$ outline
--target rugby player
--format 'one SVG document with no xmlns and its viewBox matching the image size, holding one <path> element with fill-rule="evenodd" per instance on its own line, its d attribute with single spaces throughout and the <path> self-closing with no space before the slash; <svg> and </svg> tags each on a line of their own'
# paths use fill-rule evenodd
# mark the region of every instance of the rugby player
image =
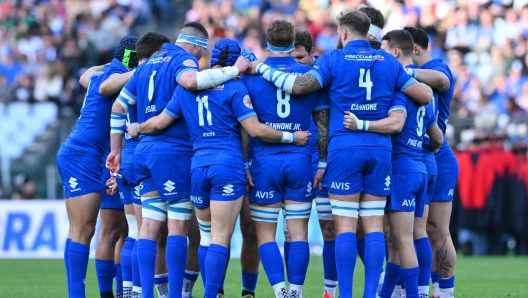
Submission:
<svg viewBox="0 0 528 298">
<path fill-rule="evenodd" d="M 309 248 L 307 240 L 307 231 L 312 201 L 315 195 L 311 161 L 311 148 L 307 146 L 302 148 L 285 145 L 274 145 L 255 140 L 254 158 L 250 170 L 255 186 L 250 191 L 251 213 L 256 226 L 261 260 L 271 285 L 273 286 L 276 297 L 286 297 L 286 291 L 282 260 L 275 238 L 278 216 L 283 203 L 285 210 L 289 237 L 291 242 L 288 266 L 289 297 L 300 297 L 309 261 Z M 242 76 L 241 81 L 247 86 L 260 122 L 265 123 L 273 127 L 283 127 L 292 132 L 310 129 L 310 115 L 312 115 L 316 124 L 321 131 L 317 140 L 320 159 L 325 160 L 327 153 L 327 137 L 328 105 L 327 98 L 316 93 L 304 96 L 291 95 L 256 76 Z M 291 23 L 283 21 L 275 21 L 267 29 L 268 50 L 270 54 L 266 62 L 289 73 L 305 74 L 311 67 L 296 63 L 290 54 L 294 49 L 294 29 Z"/>
<path fill-rule="evenodd" d="M 110 133 L 109 120 L 113 101 L 115 96 L 104 97 L 99 94 L 99 86 L 113 74 L 127 72 L 129 68 L 137 66 L 134 50 L 137 37 L 129 36 L 121 40 L 114 53 L 114 58 L 112 62 L 90 76 L 87 82 L 87 91 L 80 116 L 73 131 L 62 145 L 57 154 L 57 165 L 64 187 L 68 215 L 70 222 L 69 234 L 66 243 L 64 256 L 67 276 L 69 297 L 85 297 L 85 282 L 91 239 L 94 235 L 98 212 L 100 207 L 120 207 L 113 205 L 101 205 L 101 191 L 106 189 L 101 162 L 109 147 L 109 138 L 103 137 Z M 114 263 L 115 245 L 123 231 L 124 214 L 121 210 L 103 209 L 101 213 L 102 221 L 101 242 L 96 253 L 96 271 L 98 278 L 101 297 L 113 297 L 113 279 L 116 274 L 116 268 Z M 118 189 L 113 187 L 107 191 L 111 194 Z"/>
<path fill-rule="evenodd" d="M 337 276 L 335 254 L 335 241 L 336 233 L 332 215 L 331 206 L 328 193 L 325 189 L 322 190 L 316 186 L 315 191 L 316 196 L 315 198 L 316 208 L 324 242 L 322 254 L 324 274 L 324 290 L 323 298 L 331 298 L 335 296 L 335 292 L 337 285 Z M 298 63 L 312 66 L 317 58 L 314 54 L 313 40 L 310 32 L 306 29 L 296 29 L 295 34 L 295 48 L 292 52 L 292 56 Z M 318 170 L 319 157 L 317 147 L 318 128 L 311 118 L 310 127 L 310 131 L 312 134 L 309 144 L 312 149 L 312 170 L 314 178 Z M 288 263 L 289 249 L 290 242 L 285 240 L 284 251 L 286 264 Z M 286 219 L 283 224 L 286 228 Z"/>
<path fill-rule="evenodd" d="M 128 235 L 121 251 L 121 259 L 123 278 L 123 297 L 128 298 L 132 297 L 133 285 L 136 285 L 136 293 L 141 293 L 139 275 L 139 269 L 137 265 L 137 258 L 131 258 L 133 249 L 138 235 L 139 223 L 141 223 L 141 216 L 136 217 L 134 210 L 134 205 L 139 206 L 137 209 L 140 215 L 141 207 L 141 203 L 139 195 L 139 187 L 134 175 L 133 153 L 137 144 L 137 138 L 131 138 L 127 133 L 124 133 L 125 141 L 122 153 L 122 161 L 121 170 L 117 179 L 119 194 L 124 205 L 126 219 L 128 224 Z M 136 45 L 136 53 L 140 64 L 144 62 L 160 50 L 163 44 L 171 41 L 165 36 L 156 32 L 148 32 L 140 37 Z M 104 96 L 108 96 L 114 94 L 119 93 L 133 74 L 134 70 L 123 74 L 116 74 L 105 81 L 99 88 L 99 93 Z M 126 125 L 137 121 L 137 111 L 134 106 L 128 110 L 126 117 Z M 111 131 L 111 137 L 123 138 L 123 135 L 125 127 L 113 127 Z M 116 101 L 114 105 L 120 105 Z M 120 115 L 114 115 L 114 117 L 120 117 Z M 134 267 L 134 274 L 132 268 L 132 267 Z"/>
<path fill-rule="evenodd" d="M 253 109 L 251 100 L 244 85 L 236 81 L 230 81 L 205 91 L 193 92 L 179 86 L 162 114 L 129 128 L 129 134 L 155 134 L 170 126 L 177 119 L 183 116 L 188 125 L 193 139 L 194 151 L 191 174 L 192 178 L 191 199 L 194 204 L 199 223 L 201 236 L 201 247 L 208 247 L 199 252 L 199 262 L 204 280 L 206 298 L 216 298 L 227 261 L 228 247 L 234 227 L 242 205 L 242 198 L 247 184 L 241 145 L 239 123 L 253 137 L 270 142 L 304 145 L 310 136 L 310 132 L 296 131 L 294 136 L 289 132 L 281 132 L 259 122 Z M 217 66 L 233 65 L 240 54 L 240 49 L 235 40 L 221 39 L 214 48 L 221 51 L 219 59 L 211 59 L 213 67 Z"/>
<path fill-rule="evenodd" d="M 434 191 L 429 209 L 429 216 L 427 220 L 427 231 L 433 251 L 433 262 L 431 275 L 434 289 L 434 297 L 454 297 L 454 272 L 456 261 L 456 251 L 449 230 L 449 225 L 454 191 L 458 178 L 459 170 L 458 163 L 446 138 L 439 151 L 435 156 L 438 174 Z M 427 34 L 421 29 L 410 27 L 403 28 L 411 33 L 414 41 L 413 62 L 421 67 L 412 74 L 420 81 L 431 86 L 438 97 L 438 125 L 445 136 L 450 109 L 450 103 L 452 99 L 454 90 L 454 79 L 449 67 L 439 59 L 432 59 L 427 50 L 429 41 Z M 424 75 L 423 70 L 436 70 L 437 78 Z"/>
<path fill-rule="evenodd" d="M 144 297 L 153 297 L 154 277 L 156 254 L 156 244 L 160 231 L 168 216 L 167 262 L 169 271 L 169 288 L 181 289 L 183 284 L 187 246 L 188 223 L 192 213 L 192 205 L 189 199 L 190 176 L 189 172 L 192 153 L 189 133 L 184 121 L 179 121 L 157 136 L 142 135 L 135 151 L 134 158 L 136 178 L 141 185 L 142 216 L 143 218 L 137 242 L 137 252 Z M 197 59 L 201 58 L 208 42 L 208 33 L 200 23 L 192 22 L 184 25 L 175 44 L 164 44 L 160 52 L 139 67 L 118 97 L 121 107 L 114 112 L 124 115 L 130 106 L 137 105 L 139 122 L 144 122 L 155 115 L 160 114 L 178 85 L 187 88 L 197 89 L 209 88 L 233 78 L 248 68 L 248 61 L 244 59 L 238 60 L 235 66 L 199 72 Z M 118 172 L 120 167 L 121 139 L 112 144 L 112 151 L 107 160 L 107 164 L 112 172 Z M 115 126 L 123 126 L 124 119 L 116 119 Z M 142 99 L 136 102 L 136 98 Z"/>
</svg>

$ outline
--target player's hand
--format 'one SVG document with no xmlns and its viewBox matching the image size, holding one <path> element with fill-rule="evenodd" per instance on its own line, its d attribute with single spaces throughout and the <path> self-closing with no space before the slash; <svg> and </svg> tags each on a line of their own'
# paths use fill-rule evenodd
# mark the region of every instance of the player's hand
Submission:
<svg viewBox="0 0 528 298">
<path fill-rule="evenodd" d="M 118 173 L 120 170 L 121 153 L 120 151 L 118 152 L 111 152 L 108 156 L 105 165 L 108 170 L 110 170 L 111 175 L 115 174 L 113 173 Z"/>
<path fill-rule="evenodd" d="M 318 170 L 316 173 L 314 180 L 314 188 L 319 187 L 319 190 L 323 191 L 322 182 L 325 171 L 323 170 Z"/>
<path fill-rule="evenodd" d="M 309 131 L 297 131 L 293 134 L 295 135 L 294 144 L 298 146 L 303 146 L 307 143 L 309 139 L 312 135 Z"/>
<path fill-rule="evenodd" d="M 260 61 L 252 61 L 254 62 L 250 62 L 250 66 L 247 70 L 246 73 L 249 74 L 257 74 L 257 70 L 256 72 L 257 66 L 262 62 Z"/>
<path fill-rule="evenodd" d="M 105 190 L 108 195 L 112 196 L 116 194 L 118 190 L 117 184 L 115 178 L 113 176 L 106 181 L 106 186 Z"/>
<path fill-rule="evenodd" d="M 136 126 L 139 124 L 135 122 L 136 123 L 131 123 L 128 127 L 128 133 L 131 137 L 135 138 L 138 137 L 139 134 L 136 131 Z"/>
<path fill-rule="evenodd" d="M 252 187 L 254 187 L 254 185 L 252 181 L 252 177 L 249 170 L 246 170 L 246 179 L 247 181 L 246 192 L 249 192 L 249 189 Z"/>
<path fill-rule="evenodd" d="M 358 129 L 357 124 L 357 120 L 356 122 L 357 117 L 352 113 L 348 111 L 345 111 L 344 121 L 343 123 L 345 127 L 346 128 L 353 131 Z"/>
<path fill-rule="evenodd" d="M 251 64 L 250 63 L 245 57 L 241 56 L 239 56 L 239 57 L 236 61 L 234 66 L 238 68 L 239 74 L 245 73 L 248 68 L 250 68 Z"/>
</svg>

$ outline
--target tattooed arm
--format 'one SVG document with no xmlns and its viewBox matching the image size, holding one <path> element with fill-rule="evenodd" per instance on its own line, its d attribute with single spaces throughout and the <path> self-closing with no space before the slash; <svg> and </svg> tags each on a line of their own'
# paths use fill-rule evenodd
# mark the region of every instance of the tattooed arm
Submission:
<svg viewBox="0 0 528 298">
<path fill-rule="evenodd" d="M 317 143 L 318 153 L 319 159 L 326 160 L 328 153 L 328 138 L 329 116 L 329 109 L 320 110 L 313 112 L 312 116 L 317 127 L 318 133 L 317 139 Z"/>
<path fill-rule="evenodd" d="M 311 74 L 310 73 L 306 73 L 305 75 L 299 76 L 296 77 L 292 88 L 292 94 L 305 94 L 313 92 L 318 90 L 321 89 L 321 86 L 317 79 Z"/>
<path fill-rule="evenodd" d="M 279 70 L 271 67 L 261 62 L 256 68 L 256 72 L 262 76 L 263 78 L 272 83 L 278 88 L 283 90 L 288 93 L 300 95 L 310 93 L 318 90 L 322 88 L 321 84 L 318 80 L 313 74 L 307 73 L 301 76 L 297 75 L 293 75 Z"/>
</svg>

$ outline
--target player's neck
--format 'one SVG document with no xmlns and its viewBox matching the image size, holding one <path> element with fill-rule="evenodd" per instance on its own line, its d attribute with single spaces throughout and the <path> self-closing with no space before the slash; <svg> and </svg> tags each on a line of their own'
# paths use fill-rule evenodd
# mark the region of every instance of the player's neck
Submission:
<svg viewBox="0 0 528 298">
<path fill-rule="evenodd" d="M 406 67 L 413 64 L 413 61 L 411 57 L 401 57 L 398 59 L 401 64 L 405 67 Z"/>
<path fill-rule="evenodd" d="M 418 58 L 416 62 L 419 62 L 417 63 L 420 67 L 422 66 L 433 59 L 431 57 L 428 53 L 422 53 Z"/>
<path fill-rule="evenodd" d="M 283 53 L 268 51 L 269 53 L 269 57 L 291 57 L 291 52 Z"/>
</svg>

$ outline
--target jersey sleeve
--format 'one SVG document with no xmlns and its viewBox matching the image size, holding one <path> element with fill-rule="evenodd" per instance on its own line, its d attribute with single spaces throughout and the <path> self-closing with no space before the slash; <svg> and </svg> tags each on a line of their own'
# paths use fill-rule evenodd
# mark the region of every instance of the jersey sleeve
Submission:
<svg viewBox="0 0 528 298">
<path fill-rule="evenodd" d="M 401 110 L 407 113 L 407 109 L 406 107 L 408 100 L 406 96 L 402 93 L 398 91 L 393 94 L 391 105 L 391 106 L 388 113 L 390 113 L 393 111 L 397 110 Z"/>
<path fill-rule="evenodd" d="M 187 100 L 188 92 L 190 91 L 185 90 L 182 86 L 178 86 L 174 92 L 173 95 L 163 111 L 165 113 L 171 117 L 175 119 L 179 118 L 182 114 L 182 109 L 181 104 L 182 100 Z"/>
<path fill-rule="evenodd" d="M 179 61 L 176 65 L 175 73 L 176 75 L 175 77 L 177 82 L 182 73 L 192 70 L 198 72 L 200 71 L 199 66 L 197 59 L 193 56 L 189 54 L 185 54 L 180 57 L 179 56 Z"/>
<path fill-rule="evenodd" d="M 325 87 L 329 85 L 331 81 L 331 67 L 330 63 L 331 53 L 333 52 L 327 52 L 318 58 L 313 66 L 313 69 L 308 72 L 309 73 L 313 75 L 318 81 L 321 87 L 321 88 Z"/>
<path fill-rule="evenodd" d="M 329 109 L 329 100 L 326 89 L 322 89 L 318 91 L 316 100 L 313 112 L 326 109 Z"/>
<path fill-rule="evenodd" d="M 131 106 L 135 106 L 136 104 L 136 94 L 137 80 L 137 76 L 135 73 L 126 84 L 121 91 L 117 99 L 118 101 L 125 110 L 128 110 Z"/>
<path fill-rule="evenodd" d="M 396 79 L 396 90 L 401 91 L 402 91 L 408 87 L 415 82 L 417 81 L 409 75 L 404 69 L 402 65 L 399 62 L 395 61 L 397 63 L 393 63 L 395 70 L 393 71 L 397 74 Z"/>
<path fill-rule="evenodd" d="M 233 111 L 235 116 L 238 120 L 240 122 L 248 118 L 256 115 L 252 105 L 251 99 L 246 88 L 241 83 L 240 86 L 234 95 L 231 102 Z"/>
<path fill-rule="evenodd" d="M 433 103 L 429 103 L 431 104 L 426 105 L 426 113 L 429 120 L 429 121 L 427 124 L 427 129 L 432 127 L 437 124 L 436 116 L 434 110 Z"/>
</svg>

